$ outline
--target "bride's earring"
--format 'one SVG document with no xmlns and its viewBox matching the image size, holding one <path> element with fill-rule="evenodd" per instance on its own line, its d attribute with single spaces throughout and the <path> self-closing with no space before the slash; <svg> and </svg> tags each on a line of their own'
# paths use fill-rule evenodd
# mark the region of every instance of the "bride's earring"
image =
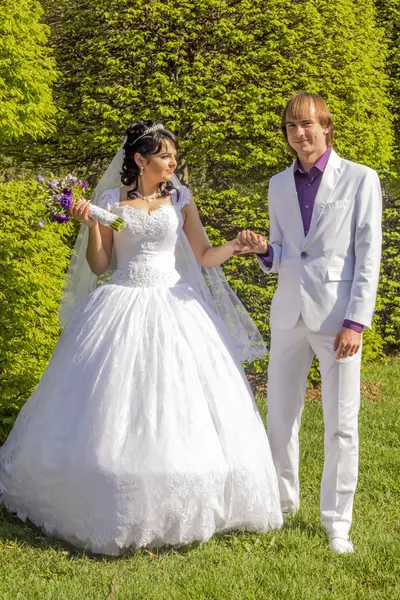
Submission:
<svg viewBox="0 0 400 600">
<path fill-rule="evenodd" d="M 144 169 L 142 166 L 140 169 L 140 176 L 143 176 Z"/>
</svg>

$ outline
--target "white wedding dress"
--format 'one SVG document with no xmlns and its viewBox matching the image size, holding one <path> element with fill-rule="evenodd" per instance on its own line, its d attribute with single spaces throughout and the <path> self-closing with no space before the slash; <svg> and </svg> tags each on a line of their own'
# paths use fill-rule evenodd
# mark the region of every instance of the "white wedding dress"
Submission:
<svg viewBox="0 0 400 600">
<path fill-rule="evenodd" d="M 119 206 L 119 189 L 106 192 L 106 208 L 127 220 L 127 227 L 113 235 L 118 265 L 111 282 L 98 287 L 74 312 L 60 339 L 38 388 L 24 406 L 5 445 L 0 449 L 0 491 L 2 503 L 22 519 L 28 518 L 49 533 L 95 553 L 117 555 L 128 548 L 155 547 L 205 541 L 216 532 L 235 530 L 264 531 L 282 526 L 277 480 L 266 433 L 238 357 L 222 322 L 175 272 L 174 249 L 182 223 L 181 209 L 186 199 L 147 214 L 130 206 Z"/>
</svg>

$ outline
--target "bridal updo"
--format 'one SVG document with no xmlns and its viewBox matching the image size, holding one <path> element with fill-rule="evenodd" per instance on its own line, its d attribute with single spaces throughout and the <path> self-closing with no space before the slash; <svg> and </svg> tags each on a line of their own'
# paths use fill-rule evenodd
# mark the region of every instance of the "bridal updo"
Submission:
<svg viewBox="0 0 400 600">
<path fill-rule="evenodd" d="M 139 153 L 145 157 L 159 153 L 162 149 L 162 145 L 164 141 L 172 142 L 176 149 L 178 148 L 178 143 L 174 134 L 168 130 L 161 127 L 159 122 L 151 120 L 141 120 L 136 123 L 128 127 L 126 131 L 126 141 L 123 147 L 124 155 L 121 177 L 122 185 L 129 186 L 133 186 L 132 190 L 128 193 L 128 197 L 132 197 L 137 189 L 140 169 L 134 160 L 134 154 Z M 169 181 L 161 187 L 163 195 L 168 195 L 170 190 L 174 187 Z M 146 130 L 156 126 L 160 127 L 145 134 Z"/>
</svg>

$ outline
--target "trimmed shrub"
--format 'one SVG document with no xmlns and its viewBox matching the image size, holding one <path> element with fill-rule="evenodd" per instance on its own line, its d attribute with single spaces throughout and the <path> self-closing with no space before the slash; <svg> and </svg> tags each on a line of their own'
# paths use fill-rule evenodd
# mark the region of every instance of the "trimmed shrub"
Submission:
<svg viewBox="0 0 400 600">
<path fill-rule="evenodd" d="M 50 223 L 41 228 L 39 224 L 45 213 L 45 196 L 36 181 L 10 182 L 0 186 L 0 389 L 0 440 L 4 439 L 21 407 L 34 390 L 47 364 L 59 336 L 58 307 L 65 272 L 71 251 L 65 242 L 73 229 L 72 223 L 65 226 Z"/>
</svg>

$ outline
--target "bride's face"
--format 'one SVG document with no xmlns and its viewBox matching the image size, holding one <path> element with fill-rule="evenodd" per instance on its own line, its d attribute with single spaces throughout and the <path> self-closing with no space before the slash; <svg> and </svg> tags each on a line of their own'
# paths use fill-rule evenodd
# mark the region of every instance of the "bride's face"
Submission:
<svg viewBox="0 0 400 600">
<path fill-rule="evenodd" d="M 176 161 L 177 152 L 173 143 L 168 140 L 165 140 L 162 145 L 160 152 L 147 157 L 146 162 L 144 165 L 144 169 L 143 176 L 154 182 L 167 182 L 172 177 L 177 165 L 177 159 Z"/>
</svg>

